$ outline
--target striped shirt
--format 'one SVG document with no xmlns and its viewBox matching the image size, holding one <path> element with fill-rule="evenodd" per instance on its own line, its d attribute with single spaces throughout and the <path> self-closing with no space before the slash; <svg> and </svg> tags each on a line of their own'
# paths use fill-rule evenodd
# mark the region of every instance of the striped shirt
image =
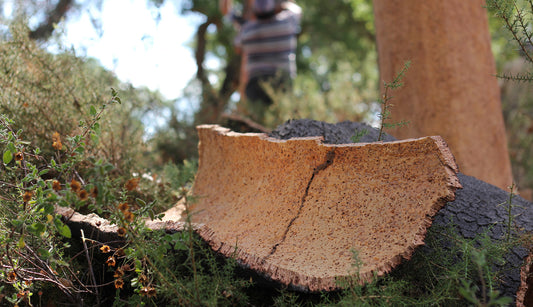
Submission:
<svg viewBox="0 0 533 307">
<path fill-rule="evenodd" d="M 247 22 L 243 25 L 239 34 L 235 42 L 236 46 L 241 47 L 243 51 L 248 57 L 247 68 L 248 78 L 267 75 L 274 75 L 279 71 L 287 73 L 293 78 L 296 74 L 295 53 L 297 41 L 296 36 L 299 32 L 300 18 L 302 15 L 291 10 L 284 10 L 268 19 L 260 19 Z"/>
</svg>

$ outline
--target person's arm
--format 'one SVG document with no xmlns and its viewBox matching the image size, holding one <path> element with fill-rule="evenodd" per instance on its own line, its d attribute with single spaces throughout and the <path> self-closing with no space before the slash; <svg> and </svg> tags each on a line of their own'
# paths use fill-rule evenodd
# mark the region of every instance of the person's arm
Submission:
<svg viewBox="0 0 533 307">
<path fill-rule="evenodd" d="M 300 6 L 299 6 L 293 1 L 283 1 L 280 5 L 282 10 L 288 10 L 292 12 L 297 15 L 301 15 L 302 14 L 302 10 Z"/>
<path fill-rule="evenodd" d="M 237 54 L 242 55 L 242 27 L 239 32 L 234 38 L 233 43 L 234 49 Z"/>
<path fill-rule="evenodd" d="M 219 8 L 222 14 L 223 15 L 225 16 L 231 11 L 232 7 L 232 0 L 219 0 Z"/>
</svg>

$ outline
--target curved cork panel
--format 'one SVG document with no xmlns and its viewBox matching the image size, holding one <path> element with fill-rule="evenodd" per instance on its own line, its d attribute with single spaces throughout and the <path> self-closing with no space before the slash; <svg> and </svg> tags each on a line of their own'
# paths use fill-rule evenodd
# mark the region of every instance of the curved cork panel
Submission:
<svg viewBox="0 0 533 307">
<path fill-rule="evenodd" d="M 340 145 L 323 145 L 320 138 L 300 138 L 283 141 L 270 138 L 263 134 L 241 134 L 213 125 L 198 126 L 200 141 L 199 147 L 200 163 L 193 190 L 196 201 L 192 208 L 194 222 L 204 224 L 197 232 L 215 249 L 227 256 L 234 257 L 250 267 L 282 283 L 314 291 L 338 289 L 337 279 L 353 275 L 353 251 L 356 250 L 363 265 L 358 269 L 363 280 L 386 273 L 404 258 L 409 259 L 415 247 L 422 244 L 427 229 L 431 224 L 431 218 L 446 202 L 454 200 L 456 188 L 460 188 L 455 161 L 444 141 L 438 136 L 396 142 Z"/>
</svg>

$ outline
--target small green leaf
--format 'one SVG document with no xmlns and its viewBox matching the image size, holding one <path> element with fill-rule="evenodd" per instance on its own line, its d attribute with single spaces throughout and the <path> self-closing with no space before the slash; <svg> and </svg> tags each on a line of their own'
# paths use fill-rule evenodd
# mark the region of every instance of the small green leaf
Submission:
<svg viewBox="0 0 533 307">
<path fill-rule="evenodd" d="M 93 143 L 98 144 L 99 138 L 97 134 L 96 133 L 92 133 L 90 134 L 91 140 Z"/>
<path fill-rule="evenodd" d="M 12 152 L 10 150 L 6 150 L 3 155 L 3 160 L 4 164 L 8 164 L 12 161 L 13 157 Z"/>
<path fill-rule="evenodd" d="M 182 241 L 181 240 L 173 242 L 173 247 L 175 250 L 179 250 L 184 251 L 188 249 L 188 246 Z"/>
<path fill-rule="evenodd" d="M 90 107 L 90 114 L 91 116 L 95 116 L 97 113 L 97 112 L 96 108 L 92 105 Z"/>
<path fill-rule="evenodd" d="M 54 208 L 55 209 L 53 204 L 51 203 L 47 203 L 43 205 L 43 213 L 46 214 L 50 214 L 54 212 Z"/>
<path fill-rule="evenodd" d="M 109 172 L 113 170 L 114 168 L 114 166 L 112 164 L 108 163 L 106 163 L 103 168 L 105 172 Z"/>
<path fill-rule="evenodd" d="M 46 227 L 43 223 L 37 222 L 35 223 L 34 223 L 28 227 L 28 231 L 37 236 L 39 236 L 45 231 Z"/>
<path fill-rule="evenodd" d="M 44 169 L 42 170 L 38 173 L 40 177 L 41 176 L 46 174 L 51 170 L 48 169 Z"/>
<path fill-rule="evenodd" d="M 142 207 L 146 206 L 146 202 L 143 200 L 139 198 L 136 198 L 135 200 L 138 205 Z"/>
<path fill-rule="evenodd" d="M 7 147 L 9 148 L 7 149 L 13 153 L 18 151 L 17 150 L 14 144 L 13 143 L 9 143 Z"/>
<path fill-rule="evenodd" d="M 54 219 L 54 224 L 56 227 L 56 228 L 61 235 L 67 238 L 71 238 L 71 231 L 69 227 L 62 222 L 60 218 L 56 216 Z"/>
<path fill-rule="evenodd" d="M 24 248 L 25 246 L 24 236 L 21 236 L 21 237 L 18 242 L 17 245 L 18 248 Z"/>
<path fill-rule="evenodd" d="M 16 228 L 20 227 L 23 223 L 23 221 L 16 219 L 11 221 L 12 225 Z"/>
<path fill-rule="evenodd" d="M 58 203 L 59 206 L 62 207 L 68 207 L 70 205 L 69 201 L 64 198 L 61 198 Z"/>
<path fill-rule="evenodd" d="M 140 273 L 142 272 L 142 263 L 139 261 L 141 260 L 135 259 L 135 272 Z"/>
<path fill-rule="evenodd" d="M 46 259 L 50 258 L 51 254 L 50 253 L 47 249 L 43 248 L 40 248 L 37 250 L 39 255 L 45 260 L 48 260 Z"/>
<path fill-rule="evenodd" d="M 71 232 L 70 228 L 67 225 L 63 225 L 60 230 L 61 231 L 59 231 L 61 235 L 67 238 L 71 238 L 72 235 Z"/>
</svg>

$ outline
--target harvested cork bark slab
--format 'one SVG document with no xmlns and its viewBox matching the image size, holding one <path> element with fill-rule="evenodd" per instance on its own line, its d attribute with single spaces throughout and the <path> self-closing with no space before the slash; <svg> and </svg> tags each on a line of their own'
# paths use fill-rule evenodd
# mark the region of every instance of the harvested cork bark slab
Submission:
<svg viewBox="0 0 533 307">
<path fill-rule="evenodd" d="M 455 197 L 455 190 L 461 186 L 456 175 L 458 170 L 452 155 L 441 137 L 429 137 L 401 141 L 336 145 L 322 144 L 320 137 L 279 140 L 271 138 L 264 134 L 240 134 L 215 125 L 198 126 L 199 139 L 199 167 L 193 190 L 196 201 L 192 207 L 193 222 L 203 225 L 196 230 L 214 249 L 284 284 L 313 291 L 338 289 L 338 280 L 354 273 L 354 251 L 363 264 L 359 268 L 360 277 L 366 281 L 375 274 L 382 275 L 405 259 L 409 259 L 415 248 L 423 243 L 424 236 L 436 212 Z"/>
</svg>

